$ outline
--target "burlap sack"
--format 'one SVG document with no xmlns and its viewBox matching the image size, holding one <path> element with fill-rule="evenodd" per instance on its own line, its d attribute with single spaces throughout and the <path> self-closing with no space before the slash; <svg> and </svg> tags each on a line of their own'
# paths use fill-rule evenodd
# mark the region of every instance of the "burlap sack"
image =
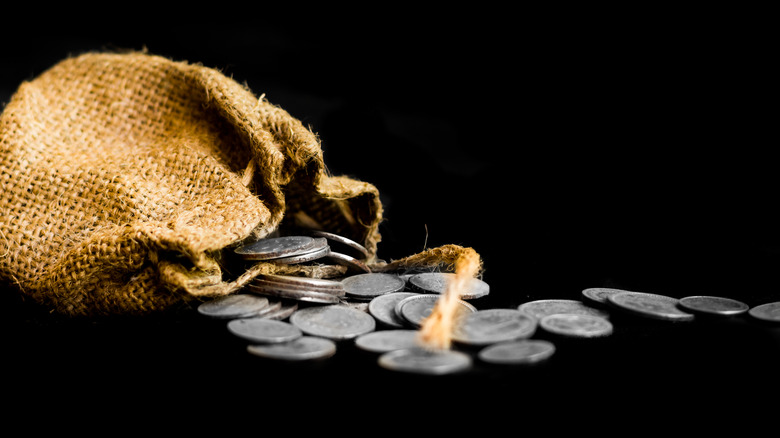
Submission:
<svg viewBox="0 0 780 438">
<path fill-rule="evenodd" d="M 230 277 L 221 264 L 222 250 L 249 238 L 262 238 L 277 229 L 286 214 L 357 240 L 375 254 L 382 209 L 376 188 L 369 183 L 327 175 L 318 138 L 295 118 L 214 69 L 141 53 L 119 54 L 92 53 L 66 59 L 33 80 L 22 84 L 3 110 L 0 120 L 0 185 L 0 275 L 25 294 L 61 313 L 76 315 L 128 313 L 141 314 L 164 309 L 190 297 L 223 295 L 237 289 L 264 268 L 260 266 Z"/>
<path fill-rule="evenodd" d="M 375 261 L 382 210 L 377 189 L 369 183 L 327 174 L 318 137 L 289 114 L 215 69 L 143 53 L 90 53 L 64 60 L 33 80 L 22 84 L 0 114 L 0 277 L 25 295 L 59 313 L 70 315 L 150 314 L 196 300 L 235 292 L 260 273 L 310 269 L 302 275 L 323 276 L 329 271 L 317 266 L 292 267 L 263 262 L 231 272 L 225 255 L 244 240 L 265 237 L 291 222 L 347 236 L 365 245 Z M 452 265 L 462 247 L 441 247 L 391 263 L 374 265 L 377 270 L 445 262 Z"/>
</svg>

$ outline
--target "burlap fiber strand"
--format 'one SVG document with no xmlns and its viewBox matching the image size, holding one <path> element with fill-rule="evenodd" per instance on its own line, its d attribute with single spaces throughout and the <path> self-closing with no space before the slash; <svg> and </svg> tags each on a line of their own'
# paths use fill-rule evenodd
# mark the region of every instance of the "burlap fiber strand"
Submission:
<svg viewBox="0 0 780 438">
<path fill-rule="evenodd" d="M 127 314 L 139 315 L 164 311 L 185 302 L 234 293 L 259 273 L 280 272 L 324 277 L 328 268 L 283 266 L 262 261 L 237 274 L 226 269 L 225 254 L 244 240 L 266 237 L 290 222 L 300 222 L 348 237 L 365 244 L 375 262 L 382 211 L 377 189 L 369 183 L 327 173 L 318 137 L 284 110 L 213 68 L 139 52 L 127 53 L 89 53 L 67 58 L 32 80 L 22 83 L 0 114 L 0 185 L 0 276 L 24 295 L 60 314 L 85 316 Z M 439 264 L 444 260 L 431 253 L 399 263 L 419 266 Z"/>
</svg>

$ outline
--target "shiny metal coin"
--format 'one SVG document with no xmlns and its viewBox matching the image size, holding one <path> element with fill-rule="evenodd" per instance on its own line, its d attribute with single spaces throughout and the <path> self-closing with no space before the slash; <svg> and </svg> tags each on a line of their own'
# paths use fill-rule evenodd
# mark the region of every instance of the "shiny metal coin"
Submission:
<svg viewBox="0 0 780 438">
<path fill-rule="evenodd" d="M 395 308 L 400 301 L 411 296 L 420 294 L 411 292 L 394 292 L 375 297 L 369 302 L 368 309 L 369 313 L 380 323 L 386 326 L 396 328 L 401 328 L 406 326 L 406 322 L 396 313 Z"/>
<path fill-rule="evenodd" d="M 419 294 L 418 295 L 405 298 L 396 305 L 396 313 L 409 325 L 413 327 L 420 327 L 425 319 L 431 314 L 440 296 L 441 295 Z M 456 312 L 456 318 L 459 318 L 469 313 L 476 312 L 477 308 L 462 300 L 458 301 L 459 306 Z"/>
<path fill-rule="evenodd" d="M 277 298 L 324 304 L 336 304 L 340 302 L 340 295 L 329 291 L 325 292 L 318 290 L 309 290 L 292 287 L 288 287 L 279 284 L 268 282 L 257 283 L 253 282 L 246 285 L 245 289 L 252 293 L 269 296 Z"/>
<path fill-rule="evenodd" d="M 286 300 L 281 302 L 281 306 L 276 310 L 263 315 L 264 318 L 278 320 L 283 320 L 287 318 L 298 309 L 298 305 L 296 301 L 290 301 Z"/>
<path fill-rule="evenodd" d="M 465 315 L 459 322 L 452 334 L 452 339 L 463 344 L 483 346 L 500 342 L 526 338 L 532 336 L 535 332 L 537 323 L 536 319 L 525 313 L 515 309 L 508 309 L 497 308 L 480 310 Z"/>
<path fill-rule="evenodd" d="M 336 352 L 336 344 L 331 340 L 323 338 L 311 336 L 302 336 L 294 340 L 287 342 L 271 344 L 251 344 L 247 346 L 247 351 L 251 354 L 264 358 L 288 361 L 302 361 L 324 359 L 333 356 Z"/>
<path fill-rule="evenodd" d="M 694 315 L 690 313 L 682 311 L 677 304 L 679 300 L 675 298 L 667 296 L 649 293 L 639 292 L 627 292 L 618 293 L 608 297 L 609 302 L 619 308 L 636 315 L 644 316 L 656 319 L 674 321 L 690 321 L 694 319 Z"/>
<path fill-rule="evenodd" d="M 355 258 L 345 254 L 337 252 L 330 251 L 326 258 L 342 266 L 347 267 L 350 271 L 354 272 L 363 273 L 370 273 L 371 269 L 363 262 Z"/>
<path fill-rule="evenodd" d="M 322 289 L 339 291 L 343 291 L 343 286 L 340 281 L 334 280 L 316 278 L 287 275 L 265 274 L 259 274 L 252 282 L 261 282 L 266 281 L 276 283 L 307 289 Z"/>
<path fill-rule="evenodd" d="M 260 239 L 242 246 L 236 249 L 235 253 L 246 260 L 268 260 L 312 251 L 320 242 L 315 241 L 315 238 L 308 236 L 284 236 L 282 237 L 276 237 Z"/>
<path fill-rule="evenodd" d="M 375 330 L 376 321 L 370 314 L 350 307 L 338 305 L 328 305 L 303 308 L 296 311 L 289 318 L 290 323 L 298 327 L 307 335 L 318 336 L 334 340 L 350 339 Z"/>
<path fill-rule="evenodd" d="M 613 326 L 609 320 L 599 316 L 583 314 L 553 314 L 543 317 L 539 322 L 539 326 L 547 332 L 563 336 L 585 338 L 591 338 L 607 336 L 612 334 L 613 330 Z"/>
<path fill-rule="evenodd" d="M 414 330 L 395 329 L 393 330 L 383 330 L 371 332 L 360 336 L 355 339 L 355 345 L 359 348 L 363 350 L 375 353 L 383 353 L 396 350 L 414 348 L 418 346 L 417 339 L 418 331 Z"/>
<path fill-rule="evenodd" d="M 454 273 L 440 272 L 427 272 L 413 275 L 409 279 L 409 284 L 416 290 L 425 293 L 431 293 L 440 294 L 444 293 L 449 282 L 455 275 Z M 466 300 L 479 298 L 488 295 L 490 291 L 489 285 L 481 279 L 474 278 L 467 290 L 460 294 L 460 298 Z"/>
<path fill-rule="evenodd" d="M 688 296 L 680 299 L 678 305 L 683 309 L 690 312 L 714 315 L 719 315 L 728 316 L 742 314 L 749 310 L 749 306 L 743 302 L 725 297 L 711 296 Z"/>
<path fill-rule="evenodd" d="M 411 348 L 391 351 L 383 354 L 378 358 L 378 364 L 383 368 L 388 370 L 415 374 L 436 375 L 452 374 L 466 371 L 472 367 L 472 360 L 470 356 L 461 352 L 450 350 L 429 350 L 421 348 Z"/>
<path fill-rule="evenodd" d="M 585 314 L 598 316 L 608 318 L 609 315 L 607 311 L 589 306 L 583 302 L 578 300 L 562 299 L 542 299 L 527 302 L 518 306 L 518 310 L 528 314 L 539 320 L 545 316 L 553 314 L 564 313 Z"/>
<path fill-rule="evenodd" d="M 370 300 L 378 296 L 390 293 L 402 291 L 406 285 L 403 279 L 396 275 L 384 273 L 365 273 L 346 277 L 341 282 L 347 297 L 363 300 Z"/>
<path fill-rule="evenodd" d="M 594 302 L 602 304 L 607 304 L 609 296 L 621 292 L 627 292 L 623 289 L 608 288 L 600 287 L 595 288 L 587 288 L 582 291 L 582 295 L 586 298 Z"/>
<path fill-rule="evenodd" d="M 359 260 L 365 260 L 370 256 L 369 252 L 364 246 L 353 240 L 340 235 L 319 230 L 312 230 L 308 233 L 313 236 L 325 238 L 337 245 L 341 245 L 344 248 L 349 249 L 352 254 Z"/>
<path fill-rule="evenodd" d="M 748 312 L 751 316 L 760 320 L 771 322 L 780 322 L 780 302 L 771 302 L 752 307 Z"/>
<path fill-rule="evenodd" d="M 275 258 L 269 261 L 280 264 L 296 264 L 308 262 L 324 258 L 330 254 L 330 249 L 327 245 L 325 246 L 319 247 L 313 250 L 289 256 Z M 324 238 L 321 242 L 325 242 Z"/>
<path fill-rule="evenodd" d="M 291 324 L 286 322 L 262 318 L 242 318 L 229 321 L 227 325 L 228 330 L 233 334 L 245 340 L 255 343 L 261 343 L 265 344 L 272 343 L 288 342 L 303 336 L 302 331 L 298 328 Z"/>
<path fill-rule="evenodd" d="M 505 342 L 493 344 L 484 348 L 478 352 L 478 358 L 485 362 L 494 364 L 509 365 L 534 364 L 547 360 L 555 353 L 556 349 L 555 345 L 551 342 L 545 340 L 529 339 Z"/>
<path fill-rule="evenodd" d="M 228 319 L 247 317 L 252 316 L 259 312 L 269 305 L 269 300 L 265 297 L 260 297 L 249 294 L 233 294 L 220 297 L 200 304 L 197 309 L 199 313 L 213 318 Z"/>
</svg>

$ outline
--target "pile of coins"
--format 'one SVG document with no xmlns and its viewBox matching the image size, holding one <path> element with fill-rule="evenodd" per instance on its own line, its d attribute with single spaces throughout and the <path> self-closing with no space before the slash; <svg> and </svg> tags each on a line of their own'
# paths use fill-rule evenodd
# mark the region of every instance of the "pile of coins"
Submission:
<svg viewBox="0 0 780 438">
<path fill-rule="evenodd" d="M 524 365 L 545 361 L 555 353 L 555 344 L 549 340 L 533 338 L 538 329 L 557 337 L 589 339 L 610 336 L 615 330 L 610 318 L 610 310 L 640 317 L 670 321 L 692 321 L 697 314 L 724 317 L 749 313 L 752 317 L 765 321 L 780 322 L 780 301 L 749 308 L 745 303 L 725 297 L 691 296 L 678 299 L 662 295 L 611 288 L 589 288 L 582 291 L 583 300 L 547 299 L 528 301 L 515 308 L 477 309 L 470 301 L 489 295 L 490 287 L 484 281 L 474 278 L 469 289 L 460 296 L 456 324 L 452 338 L 455 347 L 447 350 L 432 350 L 420 347 L 417 340 L 418 329 L 430 314 L 453 274 L 441 272 L 392 273 L 371 271 L 365 263 L 368 253 L 362 246 L 344 237 L 319 232 L 310 236 L 287 236 L 262 239 L 238 248 L 235 253 L 248 261 L 264 260 L 282 264 L 322 262 L 327 259 L 347 267 L 345 276 L 332 279 L 313 278 L 287 275 L 260 275 L 241 292 L 202 303 L 197 310 L 208 317 L 226 320 L 229 332 L 247 342 L 248 353 L 267 359 L 289 361 L 305 361 L 332 357 L 342 343 L 350 343 L 361 350 L 376 354 L 378 365 L 388 370 L 435 375 L 463 372 L 472 368 L 475 358 L 487 364 Z M 334 253 L 330 244 L 340 244 L 346 251 Z"/>
</svg>

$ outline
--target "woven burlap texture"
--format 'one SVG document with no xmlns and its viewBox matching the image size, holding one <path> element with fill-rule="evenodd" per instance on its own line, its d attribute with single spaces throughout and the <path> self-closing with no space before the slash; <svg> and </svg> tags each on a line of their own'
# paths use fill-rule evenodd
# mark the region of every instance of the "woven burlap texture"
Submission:
<svg viewBox="0 0 780 438">
<path fill-rule="evenodd" d="M 37 77 L 21 84 L 0 114 L 0 277 L 24 295 L 64 315 L 146 314 L 172 308 L 184 301 L 233 293 L 258 274 L 284 268 L 260 262 L 239 273 L 226 273 L 224 251 L 247 239 L 262 238 L 279 229 L 285 218 L 293 218 L 364 243 L 374 257 L 380 237 L 377 229 L 383 213 L 377 189 L 369 183 L 328 174 L 318 137 L 296 118 L 216 69 L 139 52 L 127 53 L 88 53 L 66 58 Z"/>
</svg>

